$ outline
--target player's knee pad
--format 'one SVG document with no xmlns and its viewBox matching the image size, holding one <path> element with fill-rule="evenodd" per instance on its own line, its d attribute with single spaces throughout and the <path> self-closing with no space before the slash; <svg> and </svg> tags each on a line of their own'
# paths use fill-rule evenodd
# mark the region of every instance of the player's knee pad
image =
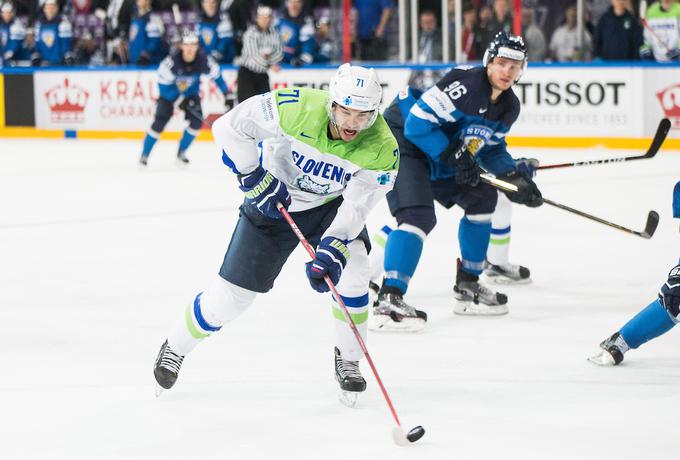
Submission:
<svg viewBox="0 0 680 460">
<path fill-rule="evenodd" d="M 497 201 L 495 209 L 493 213 L 492 221 L 495 228 L 504 227 L 510 226 L 512 214 L 512 203 L 503 192 L 499 191 L 497 193 Z"/>
<path fill-rule="evenodd" d="M 402 226 L 409 225 L 421 230 L 426 236 L 430 233 L 436 225 L 436 216 L 433 208 L 425 206 L 418 206 L 416 207 L 409 207 L 398 210 L 395 216 L 396 219 L 400 228 L 407 229 Z"/>
<path fill-rule="evenodd" d="M 251 305 L 256 296 L 255 292 L 242 288 L 219 277 L 217 277 L 203 293 L 200 301 L 201 313 L 206 322 L 213 326 L 219 326 L 236 318 Z"/>
<path fill-rule="evenodd" d="M 664 285 L 663 284 L 659 292 L 659 300 L 664 307 L 669 313 L 673 317 L 680 320 L 680 264 L 671 270 L 669 274 L 668 279 Z"/>
<path fill-rule="evenodd" d="M 155 116 L 151 129 L 154 131 L 159 133 L 163 131 L 166 125 L 172 116 L 174 109 L 174 104 L 173 102 L 163 98 L 159 98 L 157 102 Z"/>
</svg>

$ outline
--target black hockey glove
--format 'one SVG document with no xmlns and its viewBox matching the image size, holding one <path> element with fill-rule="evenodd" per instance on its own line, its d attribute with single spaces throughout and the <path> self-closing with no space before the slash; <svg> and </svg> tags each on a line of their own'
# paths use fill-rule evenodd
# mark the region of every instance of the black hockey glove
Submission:
<svg viewBox="0 0 680 460">
<path fill-rule="evenodd" d="M 224 109 L 225 113 L 228 112 L 234 108 L 234 99 L 225 94 L 224 97 L 225 97 L 224 104 Z"/>
<path fill-rule="evenodd" d="M 481 169 L 476 163 L 470 152 L 466 149 L 464 145 L 454 146 L 451 144 L 441 153 L 441 161 L 449 165 L 455 169 L 455 182 L 459 185 L 467 185 L 473 187 L 479 184 Z"/>
<path fill-rule="evenodd" d="M 512 201 L 516 203 L 525 205 L 529 207 L 537 207 L 542 205 L 543 201 L 541 193 L 537 186 L 533 181 L 533 180 L 522 173 L 517 171 L 512 171 L 504 175 L 497 178 L 513 184 L 518 188 L 518 192 L 513 192 L 505 191 L 506 196 Z"/>
<path fill-rule="evenodd" d="M 286 208 L 291 204 L 291 198 L 284 183 L 281 182 L 268 171 L 259 166 L 252 173 L 238 175 L 239 187 L 245 194 L 246 204 L 255 206 L 259 212 L 271 219 L 280 219 L 282 216 L 278 209 L 277 204 L 280 203 Z"/>
<path fill-rule="evenodd" d="M 143 66 L 147 66 L 151 64 L 151 60 L 150 55 L 146 52 L 142 52 L 144 53 L 141 53 L 137 60 L 135 64 L 138 65 Z"/>
<path fill-rule="evenodd" d="M 667 282 L 662 286 L 659 292 L 659 300 L 661 303 L 671 315 L 677 319 L 680 319 L 680 265 L 673 268 L 669 273 Z"/>
</svg>

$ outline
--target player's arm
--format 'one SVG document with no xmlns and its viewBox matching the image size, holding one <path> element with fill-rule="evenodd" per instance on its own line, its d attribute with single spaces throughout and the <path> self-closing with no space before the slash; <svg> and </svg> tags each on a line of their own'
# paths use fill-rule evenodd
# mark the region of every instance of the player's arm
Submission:
<svg viewBox="0 0 680 460">
<path fill-rule="evenodd" d="M 173 69 L 173 61 L 171 56 L 167 56 L 160 64 L 158 70 L 158 76 L 159 94 L 161 98 L 171 101 L 176 100 L 179 94 L 176 84 L 176 76 Z"/>
<path fill-rule="evenodd" d="M 221 149 L 223 163 L 231 168 L 235 174 L 245 174 L 251 172 L 260 166 L 259 155 L 257 147 L 258 142 L 264 139 L 280 136 L 281 132 L 278 113 L 276 109 L 276 102 L 273 92 L 262 95 L 254 96 L 240 103 L 233 109 L 216 120 L 212 126 L 212 132 L 216 143 Z"/>
<path fill-rule="evenodd" d="M 364 227 L 368 215 L 378 202 L 382 200 L 393 187 L 397 174 L 399 163 L 399 152 L 396 141 L 393 137 L 390 142 L 386 142 L 381 149 L 379 164 L 375 165 L 380 169 L 362 169 L 355 173 L 352 177 L 343 193 L 343 202 L 339 208 L 333 221 L 324 234 L 341 240 L 350 241 L 356 238 Z"/>
<path fill-rule="evenodd" d="M 223 95 L 227 95 L 228 91 L 228 87 L 222 76 L 220 68 L 216 61 L 210 56 L 207 56 L 208 70 L 208 77 L 215 82 L 215 83 L 221 91 Z"/>
<path fill-rule="evenodd" d="M 442 124 L 455 122 L 464 116 L 463 112 L 457 109 L 451 97 L 439 87 L 445 85 L 447 80 L 442 80 L 425 92 L 411 108 L 405 120 L 404 131 L 405 137 L 437 162 L 449 143 L 449 139 L 441 129 Z M 453 93 L 454 97 L 459 93 Z"/>
</svg>

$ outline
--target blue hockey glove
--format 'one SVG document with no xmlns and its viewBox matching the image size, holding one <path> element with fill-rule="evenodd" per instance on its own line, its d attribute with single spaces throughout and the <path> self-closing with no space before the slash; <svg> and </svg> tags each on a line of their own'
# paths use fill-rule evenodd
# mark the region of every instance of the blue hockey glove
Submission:
<svg viewBox="0 0 680 460">
<path fill-rule="evenodd" d="M 516 170 L 526 176 L 531 178 L 535 177 L 537 168 L 539 167 L 539 160 L 532 158 L 518 158 L 513 160 L 515 160 Z"/>
<path fill-rule="evenodd" d="M 290 205 L 291 199 L 289 194 L 285 185 L 281 182 L 268 171 L 259 166 L 255 170 L 247 174 L 238 175 L 238 179 L 241 185 L 239 187 L 245 194 L 247 204 L 255 206 L 262 214 L 271 219 L 278 219 L 282 217 L 277 207 L 277 203 L 281 203 L 286 208 Z"/>
<path fill-rule="evenodd" d="M 509 182 L 517 186 L 518 190 L 517 192 L 505 192 L 506 196 L 512 201 L 516 203 L 525 205 L 529 207 L 537 207 L 543 204 L 542 194 L 532 179 L 517 171 L 512 171 L 502 176 L 498 176 L 498 178 L 504 181 Z"/>
<path fill-rule="evenodd" d="M 467 185 L 473 187 L 479 184 L 481 169 L 477 164 L 471 153 L 467 149 L 464 145 L 454 146 L 452 142 L 441 154 L 441 161 L 446 163 L 455 169 L 455 183 L 459 185 Z"/>
<path fill-rule="evenodd" d="M 324 293 L 330 290 L 324 279 L 325 274 L 329 276 L 333 284 L 337 285 L 340 279 L 342 272 L 349 258 L 349 251 L 346 245 L 347 241 L 340 240 L 333 237 L 325 237 L 320 242 L 316 251 L 315 259 L 310 262 L 306 263 L 306 273 L 312 288 L 318 292 Z"/>
<path fill-rule="evenodd" d="M 666 309 L 676 320 L 680 320 L 680 264 L 671 270 L 667 281 L 661 288 L 659 292 L 659 300 Z"/>
</svg>

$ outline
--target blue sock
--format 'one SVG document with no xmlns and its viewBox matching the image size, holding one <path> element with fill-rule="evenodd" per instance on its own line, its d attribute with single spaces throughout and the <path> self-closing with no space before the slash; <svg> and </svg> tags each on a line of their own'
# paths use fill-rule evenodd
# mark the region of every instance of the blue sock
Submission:
<svg viewBox="0 0 680 460">
<path fill-rule="evenodd" d="M 423 249 L 423 238 L 419 235 L 415 233 L 401 229 L 396 229 L 389 234 L 385 248 L 384 266 L 385 276 L 384 285 L 397 288 L 404 294 L 406 293 L 410 280 L 414 273 Z"/>
<path fill-rule="evenodd" d="M 620 333 L 628 345 L 633 349 L 637 348 L 648 341 L 657 337 L 663 334 L 675 326 L 675 323 L 666 310 L 657 299 L 652 302 L 629 321 L 620 329 Z"/>
<path fill-rule="evenodd" d="M 143 149 L 142 156 L 148 157 L 151 151 L 158 139 L 158 133 L 147 132 L 143 142 Z"/>
<path fill-rule="evenodd" d="M 185 129 L 179 143 L 179 150 L 182 151 L 186 151 L 191 144 L 195 138 L 197 133 L 194 131 L 189 128 Z"/>
<path fill-rule="evenodd" d="M 488 221 L 474 221 L 469 219 L 468 216 L 464 216 L 459 225 L 459 232 L 458 236 L 460 245 L 463 270 L 468 273 L 479 276 L 482 273 L 484 261 L 489 243 L 491 231 L 490 217 Z"/>
</svg>

